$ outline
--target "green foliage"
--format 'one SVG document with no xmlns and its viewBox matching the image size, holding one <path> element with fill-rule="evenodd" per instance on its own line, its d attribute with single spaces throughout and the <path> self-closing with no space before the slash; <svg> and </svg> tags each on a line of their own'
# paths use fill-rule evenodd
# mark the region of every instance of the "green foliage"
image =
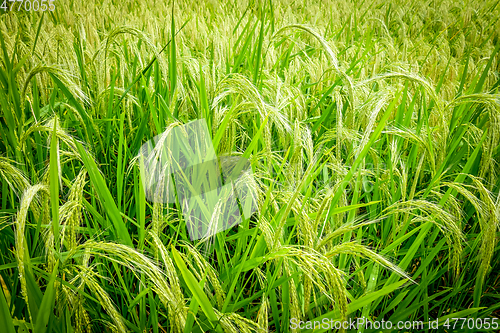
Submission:
<svg viewBox="0 0 500 333">
<path fill-rule="evenodd" d="M 406 2 L 376 0 L 371 2 L 333 1 L 180 1 L 149 4 L 144 1 L 111 1 L 95 3 L 67 0 L 58 2 L 53 13 L 10 11 L 0 15 L 0 326 L 1 332 L 207 332 L 295 332 L 289 320 L 317 320 L 367 317 L 371 320 L 443 321 L 452 317 L 498 318 L 500 314 L 500 262 L 498 237 L 500 222 L 500 68 L 499 1 L 466 2 L 442 1 Z M 206 119 L 217 154 L 248 158 L 255 176 L 247 183 L 258 206 L 257 212 L 232 228 L 207 239 L 189 240 L 181 204 L 148 202 L 137 156 L 141 145 L 167 129 L 200 118 Z"/>
</svg>

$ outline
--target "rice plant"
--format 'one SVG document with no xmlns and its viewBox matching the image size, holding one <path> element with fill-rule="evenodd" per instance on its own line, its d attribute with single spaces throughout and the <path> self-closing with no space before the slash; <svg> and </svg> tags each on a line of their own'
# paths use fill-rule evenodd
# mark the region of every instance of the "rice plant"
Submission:
<svg viewBox="0 0 500 333">
<path fill-rule="evenodd" d="M 393 328 L 356 327 L 356 332 L 454 331 L 452 318 L 465 318 L 464 331 L 498 331 L 500 323 L 500 165 L 500 1 L 314 1 L 186 1 L 164 2 L 130 1 L 5 1 L 0 10 L 0 332 L 299 332 L 354 331 L 337 323 L 359 320 L 394 323 Z M 206 125 L 207 141 L 170 150 L 169 135 L 184 135 L 185 142 L 203 131 L 191 133 L 185 128 L 199 119 Z M 235 194 L 231 201 L 200 192 L 220 183 Z M 394 326 L 399 321 L 424 323 L 420 329 Z M 237 224 L 223 212 L 229 205 L 239 219 Z M 207 223 L 194 238 L 192 233 L 202 219 Z M 211 174 L 204 163 L 210 158 L 217 167 Z M 194 201 L 200 206 L 194 215 Z"/>
</svg>

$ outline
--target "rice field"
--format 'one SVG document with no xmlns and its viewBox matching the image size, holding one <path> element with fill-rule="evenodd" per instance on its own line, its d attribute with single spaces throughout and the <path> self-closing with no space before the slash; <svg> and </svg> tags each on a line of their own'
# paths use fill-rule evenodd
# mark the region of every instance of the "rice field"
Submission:
<svg viewBox="0 0 500 333">
<path fill-rule="evenodd" d="M 500 33 L 500 1 L 403 1 L 399 0 L 277 1 L 130 1 L 27 0 L 3 3 L 0 9 L 0 332 L 136 332 L 497 332 L 500 328 Z M 221 169 L 227 162 L 244 161 L 246 166 L 236 180 L 214 172 L 215 181 L 230 189 L 245 186 L 245 196 L 231 201 L 238 220 L 222 213 L 229 201 L 206 194 L 212 208 L 195 212 L 210 225 L 198 227 L 191 200 L 214 184 L 198 175 L 208 153 Z M 197 142 L 189 173 L 179 167 L 175 176 L 161 168 L 171 162 L 162 147 L 175 133 Z M 141 158 L 141 147 L 159 159 L 157 174 Z M 354 328 L 341 324 L 362 319 L 372 324 Z M 180 182 L 190 185 L 191 195 L 181 193 Z M 420 323 L 424 326 L 396 327 L 398 322 Z M 204 124 L 199 130 L 186 130 L 195 124 Z M 377 327 L 382 320 L 394 326 Z"/>
</svg>

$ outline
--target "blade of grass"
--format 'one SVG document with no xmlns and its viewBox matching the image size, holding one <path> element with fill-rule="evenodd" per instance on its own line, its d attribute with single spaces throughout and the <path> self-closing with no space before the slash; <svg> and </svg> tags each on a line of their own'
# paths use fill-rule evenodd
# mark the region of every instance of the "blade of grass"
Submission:
<svg viewBox="0 0 500 333">
<path fill-rule="evenodd" d="M 173 246 L 171 247 L 173 258 L 185 281 L 188 287 L 192 293 L 194 298 L 196 298 L 200 306 L 207 317 L 209 319 L 213 329 L 215 329 L 218 333 L 222 333 L 222 330 L 218 323 L 219 320 L 216 315 L 208 298 L 192 273 L 188 269 L 183 259 L 177 250 Z"/>
<path fill-rule="evenodd" d="M 130 235 L 112 196 L 101 173 L 92 157 L 91 158 L 82 145 L 78 141 L 74 140 L 74 143 L 86 168 L 93 186 L 95 187 L 110 219 L 113 224 L 117 239 L 124 244 L 132 247 L 133 245 Z"/>
</svg>

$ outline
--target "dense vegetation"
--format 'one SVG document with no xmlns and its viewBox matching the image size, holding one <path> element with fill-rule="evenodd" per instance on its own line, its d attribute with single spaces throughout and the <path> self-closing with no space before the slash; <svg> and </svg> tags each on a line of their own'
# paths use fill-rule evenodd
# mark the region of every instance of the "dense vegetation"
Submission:
<svg viewBox="0 0 500 333">
<path fill-rule="evenodd" d="M 289 332 L 291 319 L 311 320 L 367 317 L 371 320 L 444 320 L 451 317 L 498 318 L 500 313 L 500 262 L 498 238 L 500 218 L 500 39 L 500 1 L 345 1 L 177 1 L 173 4 L 155 1 L 60 1 L 55 2 L 55 11 L 8 11 L 0 15 L 0 185 L 0 331 L 5 332 L 202 332 Z M 255 179 L 251 186 L 259 207 L 257 212 L 237 226 L 206 239 L 190 241 L 179 205 L 146 201 L 137 155 L 142 144 L 164 131 L 196 119 L 206 119 L 217 153 L 249 158 Z"/>
</svg>

